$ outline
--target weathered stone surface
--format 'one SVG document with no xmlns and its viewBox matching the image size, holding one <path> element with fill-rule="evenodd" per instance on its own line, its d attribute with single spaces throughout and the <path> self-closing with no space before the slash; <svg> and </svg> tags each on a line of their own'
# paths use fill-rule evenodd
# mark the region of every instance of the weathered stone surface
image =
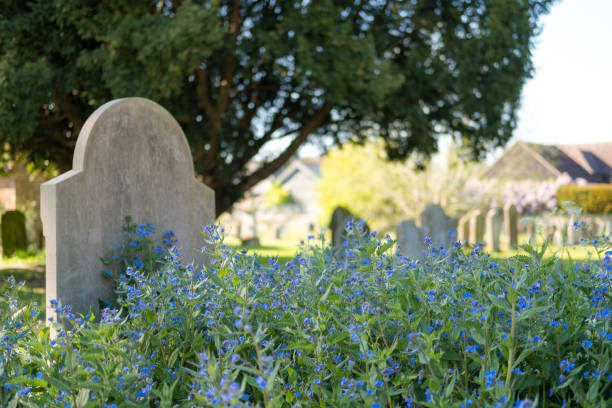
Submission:
<svg viewBox="0 0 612 408">
<path fill-rule="evenodd" d="M 485 218 L 480 210 L 476 210 L 472 212 L 469 224 L 469 244 L 472 246 L 483 242 L 484 238 L 485 222 Z"/>
<path fill-rule="evenodd" d="M 500 247 L 500 236 L 502 228 L 503 220 L 503 216 L 501 210 L 498 208 L 491 208 L 487 213 L 485 221 L 486 249 L 488 251 L 499 251 Z"/>
<path fill-rule="evenodd" d="M 413 220 L 404 220 L 399 225 L 396 231 L 399 248 L 400 253 L 410 258 L 418 258 L 422 256 L 424 252 L 424 247 L 423 238 L 420 228 L 418 228 Z"/>
<path fill-rule="evenodd" d="M 504 234 L 506 239 L 504 249 L 515 248 L 518 244 L 518 213 L 516 207 L 511 203 L 507 203 L 504 207 L 503 211 L 504 217 Z"/>
<path fill-rule="evenodd" d="M 151 222 L 160 231 L 173 230 L 177 236 L 185 261 L 202 261 L 201 249 L 202 245 L 201 227 L 214 221 L 214 192 L 195 179 L 191 152 L 184 134 L 176 120 L 161 106 L 150 100 L 139 98 L 126 98 L 112 101 L 102 106 L 89 117 L 78 137 L 73 160 L 73 169 L 41 185 L 41 213 L 46 241 L 46 279 L 47 317 L 54 316 L 54 310 L 49 308 L 49 299 L 55 299 L 81 313 L 92 307 L 97 310 L 98 299 L 108 299 L 113 297 L 113 283 L 102 276 L 103 266 L 99 259 L 122 242 L 122 228 L 125 216 L 131 216 L 135 223 Z"/>
<path fill-rule="evenodd" d="M 449 232 L 457 227 L 457 220 L 446 215 L 444 211 L 440 205 L 431 203 L 426 205 L 420 215 L 420 226 L 423 237 L 427 236 L 431 238 L 434 245 L 439 246 L 441 243 L 448 247 L 451 243 L 451 238 Z"/>
</svg>

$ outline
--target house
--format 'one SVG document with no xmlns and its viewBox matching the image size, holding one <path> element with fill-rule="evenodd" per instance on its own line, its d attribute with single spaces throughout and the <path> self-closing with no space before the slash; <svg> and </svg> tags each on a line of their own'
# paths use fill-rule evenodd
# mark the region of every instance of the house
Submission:
<svg viewBox="0 0 612 408">
<path fill-rule="evenodd" d="M 520 181 L 524 180 L 535 181 L 542 181 L 556 179 L 565 174 L 574 180 L 583 180 L 588 183 L 612 183 L 612 143 L 570 144 L 547 145 L 523 142 L 519 141 L 512 146 L 491 166 L 480 175 L 480 179 L 492 179 Z"/>
<path fill-rule="evenodd" d="M 317 188 L 321 175 L 319 159 L 294 159 L 284 167 L 268 178 L 258 183 L 254 188 L 249 191 L 244 199 L 235 204 L 231 212 L 222 216 L 219 222 L 224 225 L 230 225 L 234 234 L 244 241 L 249 241 L 266 234 L 268 238 L 278 238 L 290 236 L 292 238 L 304 238 L 310 233 L 319 230 L 320 209 Z M 290 195 L 290 202 L 279 206 L 269 207 L 265 205 L 266 195 L 274 185 L 279 186 Z"/>
</svg>

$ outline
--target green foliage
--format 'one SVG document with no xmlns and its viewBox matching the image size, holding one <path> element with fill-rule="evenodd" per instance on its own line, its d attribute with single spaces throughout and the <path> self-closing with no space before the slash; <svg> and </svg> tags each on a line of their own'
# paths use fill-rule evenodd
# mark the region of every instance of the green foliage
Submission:
<svg viewBox="0 0 612 408">
<path fill-rule="evenodd" d="M 1 219 L 2 249 L 4 257 L 9 257 L 14 255 L 17 251 L 21 251 L 25 252 L 27 248 L 26 223 L 24 214 L 19 211 L 7 211 L 2 215 Z"/>
<path fill-rule="evenodd" d="M 211 256 L 205 266 L 184 265 L 170 246 L 161 253 L 149 251 L 161 268 L 145 273 L 132 263 L 117 278 L 118 307 L 104 309 L 97 323 L 92 315 L 75 316 L 67 305 L 54 304 L 62 320 L 51 325 L 56 334 L 38 320 L 38 305 L 19 303 L 13 295 L 18 286 L 11 278 L 0 302 L 0 405 L 5 406 L 53 407 L 142 406 L 246 406 L 287 407 L 326 404 L 330 406 L 509 406 L 608 406 L 612 401 L 612 334 L 609 290 L 612 251 L 609 238 L 592 244 L 600 260 L 589 264 L 560 262 L 544 258 L 545 248 L 524 247 L 526 254 L 495 263 L 478 248 L 466 255 L 461 248 L 446 249 L 428 246 L 428 254 L 417 262 L 395 254 L 393 240 L 350 235 L 348 247 L 334 250 L 323 241 L 307 241 L 284 267 L 273 258 L 263 266 L 256 257 L 229 249 L 223 242 L 223 229 L 211 226 L 204 230 Z M 128 247 L 135 240 L 132 232 L 122 247 Z"/>
<path fill-rule="evenodd" d="M 571 201 L 581 208 L 587 213 L 600 214 L 612 214 L 612 184 L 589 184 L 587 185 L 565 185 L 558 188 L 556 194 L 557 202 Z"/>
<path fill-rule="evenodd" d="M 264 202 L 264 206 L 267 208 L 279 207 L 285 205 L 293 203 L 294 199 L 289 191 L 276 182 L 277 183 L 273 183 L 269 190 L 265 193 Z"/>
<path fill-rule="evenodd" d="M 341 149 L 331 151 L 322 163 L 322 177 L 319 185 L 320 199 L 324 222 L 330 219 L 333 210 L 339 206 L 344 207 L 366 219 L 373 229 L 381 231 L 391 230 L 404 219 L 417 217 L 421 209 L 428 203 L 440 203 L 448 214 L 454 215 L 467 210 L 473 205 L 469 192 L 465 188 L 466 181 L 478 170 L 477 163 L 463 161 L 457 146 L 451 146 L 445 156 L 440 155 L 423 163 L 413 156 L 403 162 L 386 160 L 381 143 L 369 142 L 364 145 L 348 144 Z M 420 171 L 417 166 L 425 166 Z"/>
<path fill-rule="evenodd" d="M 252 186 L 283 166 L 305 141 L 345 141 L 345 135 L 365 136 L 363 130 L 372 128 L 384 140 L 388 156 L 400 159 L 415 150 L 427 155 L 436 151 L 438 134 L 459 135 L 475 154 L 507 142 L 515 125 L 521 87 L 532 71 L 530 51 L 540 15 L 547 12 L 552 0 L 464 0 L 449 2 L 409 1 L 401 0 L 356 2 L 344 0 L 297 1 L 211 0 L 157 1 L 145 0 L 92 2 L 88 0 L 8 0 L 0 9 L 0 141 L 13 154 L 23 151 L 37 164 L 49 160 L 65 170 L 70 167 L 75 139 L 87 116 L 109 99 L 132 96 L 149 97 L 166 107 L 180 122 L 193 149 L 195 169 L 217 193 L 217 213 L 225 211 Z M 289 141 L 285 150 L 263 162 L 258 170 L 246 166 L 268 142 L 285 136 Z"/>
</svg>

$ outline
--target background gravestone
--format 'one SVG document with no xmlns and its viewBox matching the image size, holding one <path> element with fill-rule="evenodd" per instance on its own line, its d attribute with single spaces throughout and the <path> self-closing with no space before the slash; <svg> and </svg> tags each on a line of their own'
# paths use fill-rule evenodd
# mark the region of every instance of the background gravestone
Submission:
<svg viewBox="0 0 612 408">
<path fill-rule="evenodd" d="M 486 251 L 499 251 L 500 247 L 500 236 L 502 228 L 503 220 L 502 211 L 498 208 L 491 208 L 486 215 L 485 224 L 486 246 Z"/>
<path fill-rule="evenodd" d="M 513 203 L 508 203 L 503 207 L 504 227 L 504 234 L 506 238 L 506 244 L 504 249 L 508 249 L 517 247 L 518 243 L 518 213 L 516 208 Z"/>
<path fill-rule="evenodd" d="M 446 215 L 444 211 L 440 205 L 431 203 L 426 205 L 420 215 L 420 226 L 423 237 L 427 236 L 431 238 L 435 247 L 444 244 L 447 248 L 451 243 L 451 236 L 447 233 L 457 227 L 457 221 L 454 219 Z"/>
<path fill-rule="evenodd" d="M 424 252 L 424 248 L 423 237 L 419 228 L 418 228 L 413 220 L 404 220 L 398 225 L 396 232 L 398 245 L 400 245 L 399 252 L 404 255 L 410 258 L 418 258 L 422 256 Z"/>
<path fill-rule="evenodd" d="M 570 215 L 567 228 L 567 235 L 566 241 L 568 245 L 575 245 L 576 243 L 576 231 L 574 228 L 574 224 L 576 221 L 576 216 L 574 215 Z"/>
<path fill-rule="evenodd" d="M 475 210 L 471 215 L 469 223 L 469 243 L 472 247 L 479 243 L 483 242 L 484 236 L 485 222 L 485 218 L 480 210 Z"/>
<path fill-rule="evenodd" d="M 3 257 L 9 257 L 13 255 L 18 251 L 25 251 L 27 247 L 26 221 L 23 213 L 15 210 L 13 211 L 8 211 L 3 214 L 0 221 L 1 225 L 2 245 Z"/>
<path fill-rule="evenodd" d="M 468 244 L 469 237 L 471 212 L 461 217 L 459 220 L 457 228 L 457 240 L 460 241 L 464 245 Z"/>
<path fill-rule="evenodd" d="M 362 219 L 352 214 L 351 214 L 349 210 L 340 206 L 334 209 L 330 223 L 330 227 L 332 234 L 332 243 L 334 247 L 341 247 L 345 239 L 347 233 L 346 228 L 347 222 L 351 220 L 355 222 L 355 229 Z M 366 234 L 369 234 L 370 229 L 367 223 L 363 223 L 361 227 Z"/>
<path fill-rule="evenodd" d="M 136 224 L 151 222 L 161 234 L 171 229 L 176 233 L 185 261 L 201 261 L 203 257 L 201 227 L 214 221 L 214 192 L 195 179 L 191 152 L 185 136 L 176 120 L 162 107 L 153 101 L 141 98 L 129 98 L 111 101 L 97 109 L 88 119 L 78 136 L 73 161 L 73 169 L 41 185 L 41 213 L 46 241 L 46 278 L 47 318 L 55 315 L 48 301 L 55 298 L 64 305 L 71 305 L 75 312 L 84 313 L 90 307 L 97 311 L 98 300 L 112 298 L 114 283 L 102 275 L 103 266 L 99 259 L 122 243 L 122 228 L 125 216 L 131 216 Z"/>
<path fill-rule="evenodd" d="M 332 235 L 332 242 L 333 246 L 338 247 L 342 245 L 343 238 L 345 231 L 346 223 L 350 220 L 352 216 L 349 210 L 343 207 L 336 207 L 333 212 L 330 223 L 330 227 Z"/>
</svg>

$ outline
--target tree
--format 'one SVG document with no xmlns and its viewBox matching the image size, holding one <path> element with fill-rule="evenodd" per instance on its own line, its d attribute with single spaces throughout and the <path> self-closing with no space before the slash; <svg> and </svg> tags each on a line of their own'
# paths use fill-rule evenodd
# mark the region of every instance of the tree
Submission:
<svg viewBox="0 0 612 408">
<path fill-rule="evenodd" d="M 532 69 L 530 52 L 539 16 L 547 11 L 552 0 L 306 0 L 108 0 L 101 2 L 86 0 L 4 0 L 0 6 L 0 140 L 11 155 L 23 151 L 35 164 L 53 163 L 63 170 L 70 168 L 75 139 L 86 118 L 101 104 L 113 98 L 136 96 L 151 98 L 166 107 L 182 125 L 192 149 L 196 173 L 217 192 L 217 213 L 225 211 L 253 185 L 280 169 L 306 141 L 343 143 L 349 134 L 364 138 L 364 131 L 373 129 L 384 141 L 389 158 L 402 158 L 415 151 L 426 157 L 437 150 L 437 135 L 454 134 L 477 155 L 492 147 L 505 144 L 514 129 L 521 88 Z M 285 140 L 284 149 L 264 156 L 256 168 L 249 164 L 273 140 Z"/>
<path fill-rule="evenodd" d="M 480 168 L 480 164 L 465 160 L 460 148 L 452 144 L 444 155 L 438 153 L 425 162 L 418 163 L 417 158 L 411 157 L 403 162 L 386 160 L 384 149 L 382 143 L 374 141 L 359 145 L 348 143 L 340 149 L 332 150 L 323 161 L 321 171 L 322 177 L 318 187 L 323 221 L 326 224 L 335 208 L 341 206 L 367 221 L 377 231 L 392 231 L 403 219 L 417 219 L 420 212 L 427 203 L 441 204 L 447 214 L 454 216 L 464 213 L 478 203 L 473 198 L 474 191 L 466 186 Z M 423 169 L 416 169 L 418 164 L 422 165 Z"/>
</svg>

